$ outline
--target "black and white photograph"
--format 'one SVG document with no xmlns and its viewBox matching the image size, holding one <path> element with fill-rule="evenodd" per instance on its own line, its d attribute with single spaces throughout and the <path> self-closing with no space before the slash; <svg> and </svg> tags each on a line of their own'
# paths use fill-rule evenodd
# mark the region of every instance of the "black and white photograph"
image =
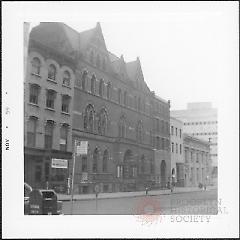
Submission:
<svg viewBox="0 0 240 240">
<path fill-rule="evenodd" d="M 3 2 L 3 29 L 2 128 L 2 174 L 2 178 L 3 238 L 37 238 L 128 237 L 144 238 L 235 237 L 239 236 L 239 157 L 238 153 L 239 93 L 239 60 L 238 1 L 187 2 L 183 1 L 141 2 L 65 2 L 23 2 Z"/>
</svg>

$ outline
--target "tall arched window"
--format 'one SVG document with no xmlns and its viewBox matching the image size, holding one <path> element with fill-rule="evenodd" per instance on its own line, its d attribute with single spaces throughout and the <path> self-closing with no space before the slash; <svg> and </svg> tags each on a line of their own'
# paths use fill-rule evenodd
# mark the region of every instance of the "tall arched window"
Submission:
<svg viewBox="0 0 240 240">
<path fill-rule="evenodd" d="M 90 104 L 86 107 L 85 111 L 84 122 L 84 128 L 86 131 L 93 132 L 94 128 L 94 109 L 92 105 Z"/>
<path fill-rule="evenodd" d="M 95 75 L 92 75 L 91 82 L 91 93 L 94 94 L 95 94 L 95 89 L 96 79 Z"/>
<path fill-rule="evenodd" d="M 122 92 L 121 94 L 121 89 L 119 87 L 118 92 L 118 103 L 121 104 L 121 99 L 122 95 L 121 97 Z"/>
<path fill-rule="evenodd" d="M 100 59 L 99 55 L 97 55 L 96 60 L 96 66 L 99 67 L 100 67 Z"/>
<path fill-rule="evenodd" d="M 87 75 L 88 74 L 86 70 L 85 69 L 82 75 L 82 88 L 85 92 L 86 87 Z"/>
<path fill-rule="evenodd" d="M 124 138 L 125 138 L 126 134 L 126 120 L 124 116 L 122 116 L 120 117 L 119 126 L 119 137 Z"/>
<path fill-rule="evenodd" d="M 96 148 L 93 153 L 93 162 L 92 169 L 93 173 L 97 173 L 98 171 L 98 166 L 99 154 L 99 150 Z"/>
<path fill-rule="evenodd" d="M 40 71 L 41 65 L 40 59 L 36 57 L 34 57 L 32 61 L 32 68 L 31 72 L 34 74 L 40 75 Z"/>
<path fill-rule="evenodd" d="M 104 135 L 106 134 L 107 126 L 107 114 L 105 110 L 106 109 L 102 109 L 100 112 L 98 118 L 99 116 L 98 123 L 98 130 L 99 134 Z"/>
<path fill-rule="evenodd" d="M 134 108 L 137 109 L 137 98 L 138 97 L 134 96 Z"/>
<path fill-rule="evenodd" d="M 125 90 L 124 95 L 124 105 L 127 106 L 127 92 Z"/>
<path fill-rule="evenodd" d="M 142 121 L 138 121 L 136 128 L 136 140 L 141 143 L 142 141 L 143 143 L 143 126 Z"/>
<path fill-rule="evenodd" d="M 103 170 L 102 168 L 103 172 L 107 172 L 108 170 L 108 163 L 109 155 L 107 150 L 105 150 L 103 154 Z"/>
<path fill-rule="evenodd" d="M 110 81 L 107 85 L 107 99 L 110 99 L 111 97 L 111 85 Z"/>
<path fill-rule="evenodd" d="M 104 95 L 104 83 L 103 79 L 100 79 L 99 86 L 99 95 L 102 96 Z"/>
<path fill-rule="evenodd" d="M 50 64 L 48 68 L 48 79 L 55 80 L 56 78 L 56 69 L 55 65 L 51 64 Z"/>
<path fill-rule="evenodd" d="M 63 76 L 63 85 L 68 86 L 70 86 L 70 79 L 71 77 L 69 71 L 64 71 Z"/>
<path fill-rule="evenodd" d="M 92 50 L 90 53 L 90 61 L 93 65 L 94 61 L 94 54 Z"/>
<path fill-rule="evenodd" d="M 141 164 L 140 162 L 141 168 L 141 173 L 143 174 L 145 171 L 145 157 L 143 154 L 141 158 Z"/>
<path fill-rule="evenodd" d="M 138 111 L 141 111 L 141 99 L 142 98 L 138 97 Z"/>
<path fill-rule="evenodd" d="M 103 59 L 102 64 L 102 68 L 105 72 L 106 67 L 106 63 L 104 58 Z"/>
</svg>

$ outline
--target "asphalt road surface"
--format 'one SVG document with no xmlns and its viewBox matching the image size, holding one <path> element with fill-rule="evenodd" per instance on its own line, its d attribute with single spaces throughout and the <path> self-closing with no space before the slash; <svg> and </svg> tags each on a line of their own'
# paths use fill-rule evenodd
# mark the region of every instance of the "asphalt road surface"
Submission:
<svg viewBox="0 0 240 240">
<path fill-rule="evenodd" d="M 205 191 L 182 193 L 177 193 L 164 195 L 152 196 L 146 196 L 128 197 L 105 199 L 98 199 L 74 201 L 72 206 L 70 202 L 63 202 L 63 214 L 68 215 L 72 214 L 75 215 L 94 215 L 98 214 L 105 215 L 139 215 L 148 214 L 159 215 L 157 214 L 166 215 L 164 214 L 173 215 L 199 215 L 203 214 L 206 215 L 210 215 L 217 214 L 218 207 L 217 198 L 217 190 L 208 190 L 210 191 Z"/>
</svg>

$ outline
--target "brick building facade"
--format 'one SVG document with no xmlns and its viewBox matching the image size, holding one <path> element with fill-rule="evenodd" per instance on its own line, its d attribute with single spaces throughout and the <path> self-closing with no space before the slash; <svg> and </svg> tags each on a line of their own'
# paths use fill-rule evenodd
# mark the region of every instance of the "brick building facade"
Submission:
<svg viewBox="0 0 240 240">
<path fill-rule="evenodd" d="M 68 175 L 72 178 L 72 168 L 71 153 L 73 152 L 75 140 L 82 141 L 88 141 L 88 154 L 84 156 L 76 156 L 76 162 L 74 178 L 74 192 L 79 193 L 86 193 L 93 192 L 97 183 L 100 187 L 100 191 L 104 192 L 141 190 L 150 185 L 161 187 L 166 187 L 171 175 L 170 156 L 170 140 L 169 127 L 170 115 L 168 102 L 156 96 L 148 87 L 144 79 L 139 58 L 131 62 L 125 62 L 123 55 L 119 58 L 107 50 L 100 24 L 98 22 L 95 28 L 79 33 L 62 23 L 42 23 L 33 29 L 30 36 L 29 59 L 29 66 L 36 56 L 40 59 L 42 72 L 40 82 L 38 76 L 32 75 L 29 70 L 25 92 L 26 114 L 36 116 L 41 130 L 47 120 L 56 121 L 56 134 L 53 138 L 53 148 L 60 154 L 58 158 L 65 158 L 69 160 Z M 57 96 L 55 113 L 44 106 L 45 102 L 39 103 L 40 107 L 29 105 L 28 100 L 30 87 L 29 83 L 38 84 L 40 88 L 54 90 Z M 69 125 L 68 139 L 67 152 L 59 151 L 59 131 L 62 122 Z M 47 73 L 52 62 L 58 71 L 57 84 L 47 80 Z M 62 103 L 60 96 L 68 95 L 69 111 L 68 115 L 62 113 L 60 107 Z M 64 77 L 71 80 L 71 86 L 66 88 L 62 83 Z M 33 161 L 28 153 L 25 158 L 26 169 Z M 39 134 L 39 141 L 38 148 L 44 148 L 43 135 Z M 37 149 L 38 152 L 44 151 L 47 158 L 52 158 L 45 150 Z M 46 98 L 44 93 L 41 89 L 42 99 Z"/>
</svg>

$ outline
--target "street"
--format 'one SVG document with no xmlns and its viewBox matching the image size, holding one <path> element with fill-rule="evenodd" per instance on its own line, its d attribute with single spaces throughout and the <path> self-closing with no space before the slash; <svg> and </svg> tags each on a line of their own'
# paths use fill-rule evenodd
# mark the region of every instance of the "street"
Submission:
<svg viewBox="0 0 240 240">
<path fill-rule="evenodd" d="M 72 214 L 79 215 L 89 215 L 93 214 L 112 215 L 131 215 L 154 214 L 182 215 L 195 214 L 204 214 L 208 215 L 217 214 L 217 190 L 216 189 L 212 190 L 204 191 L 181 193 L 177 193 L 153 196 L 152 197 L 150 191 L 149 196 L 145 196 L 127 197 L 122 198 L 100 199 L 95 199 L 75 201 L 74 200 Z M 71 214 L 71 201 L 67 201 L 63 203 L 63 214 L 67 215 Z"/>
</svg>

